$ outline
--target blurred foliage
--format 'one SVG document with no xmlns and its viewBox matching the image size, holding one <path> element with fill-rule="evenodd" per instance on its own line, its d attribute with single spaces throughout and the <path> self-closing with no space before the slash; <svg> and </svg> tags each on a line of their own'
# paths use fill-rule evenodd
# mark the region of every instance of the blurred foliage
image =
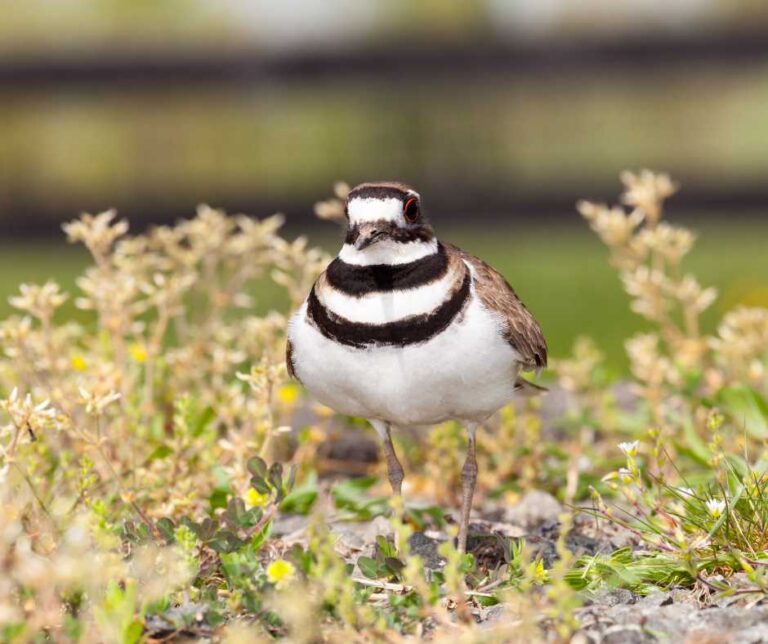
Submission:
<svg viewBox="0 0 768 644">
<path fill-rule="evenodd" d="M 525 200 L 552 193 L 577 194 L 577 187 L 603 191 L 621 167 L 664 166 L 699 188 L 717 180 L 727 191 L 760 184 L 768 159 L 766 64 L 758 62 L 741 68 L 664 66 L 631 74 L 606 68 L 576 75 L 555 69 L 544 75 L 447 73 L 399 82 L 370 76 L 347 78 L 309 75 L 300 82 L 218 87 L 197 84 L 122 88 L 117 82 L 93 86 L 4 88 L 0 119 L 0 217 L 8 218 L 39 210 L 50 212 L 141 203 L 177 208 L 204 201 L 242 203 L 252 199 L 293 205 L 318 197 L 338 176 L 356 182 L 387 177 L 404 179 L 435 193 L 457 185 L 475 192 L 493 187 L 498 193 Z M 215 54 L 275 49 L 269 57 L 320 46 L 338 49 L 415 46 L 415 57 L 446 38 L 466 41 L 470 53 L 491 37 L 501 41 L 531 38 L 545 44 L 549 33 L 603 31 L 615 38 L 625 24 L 636 33 L 672 21 L 682 36 L 702 24 L 728 25 L 729 16 L 751 27 L 768 18 L 765 7 L 727 1 L 695 3 L 676 9 L 667 3 L 631 3 L 600 12 L 605 2 L 563 3 L 540 11 L 536 2 L 423 2 L 321 3 L 299 0 L 282 3 L 165 0 L 161 2 L 110 0 L 98 4 L 75 2 L 3 3 L 0 47 L 29 53 L 31 60 L 66 62 L 68 55 L 86 62 L 124 53 L 149 61 L 209 51 Z M 485 212 L 483 204 L 466 199 L 470 211 Z M 25 212 L 9 212 L 18 203 Z"/>
<path fill-rule="evenodd" d="M 139 45 L 161 48 L 177 47 L 185 41 L 201 39 L 212 47 L 223 36 L 232 37 L 236 32 L 229 17 L 212 3 L 181 0 L 102 0 L 97 4 L 80 0 L 31 2 L 15 2 L 11 0 L 1 0 L 0 6 L 3 16 L 0 26 L 0 50 L 9 53 L 39 54 L 48 51 L 62 50 L 77 54 L 90 47 L 113 49 L 117 44 L 127 48 Z"/>
<path fill-rule="evenodd" d="M 0 49 L 12 52 L 68 51 L 76 54 L 84 47 L 104 48 L 148 46 L 157 51 L 188 50 L 200 45 L 216 50 L 224 41 L 226 47 L 299 47 L 303 42 L 339 47 L 341 42 L 372 43 L 412 37 L 434 41 L 449 39 L 466 43 L 493 32 L 504 37 L 523 35 L 538 37 L 590 37 L 612 33 L 640 33 L 662 28 L 684 32 L 717 24 L 729 26 L 768 24 L 768 10 L 760 0 L 710 0 L 671 4 L 660 2 L 629 2 L 617 5 L 606 0 L 586 0 L 580 3 L 552 2 L 540 7 L 536 0 L 445 0 L 426 0 L 416 3 L 405 0 L 370 0 L 364 5 L 346 0 L 289 0 L 278 6 L 265 0 L 103 0 L 97 4 L 83 1 L 25 3 L 6 0 L 0 3 L 4 18 L 0 25 Z M 293 37 L 283 25 L 291 21 L 297 34 Z"/>
<path fill-rule="evenodd" d="M 530 227 L 502 229 L 497 227 L 442 224 L 436 216 L 437 235 L 487 260 L 506 276 L 540 320 L 546 332 L 553 356 L 562 356 L 569 352 L 577 336 L 584 333 L 600 338 L 610 367 L 616 369 L 626 366 L 627 359 L 623 343 L 627 333 L 643 329 L 647 326 L 627 309 L 620 280 L 605 270 L 603 255 L 588 233 L 572 226 Z M 763 251 L 764 226 L 759 222 L 726 222 L 723 215 L 718 222 L 709 221 L 696 225 L 701 237 L 689 260 L 690 267 L 704 281 L 717 287 L 721 295 L 713 310 L 704 314 L 703 329 L 712 331 L 719 316 L 738 305 L 768 306 L 768 288 L 764 279 L 768 272 L 768 258 Z M 49 279 L 58 280 L 67 291 L 74 287 L 74 280 L 88 260 L 78 249 L 63 247 L 52 242 L 18 242 L 0 247 L 0 315 L 7 315 L 11 310 L 7 300 L 21 281 L 43 282 Z M 273 308 L 283 308 L 288 302 L 281 290 L 268 282 L 263 282 L 251 290 L 255 312 L 262 314 Z M 336 253 L 342 240 L 329 224 L 324 231 L 315 230 L 310 239 L 330 253 Z M 63 306 L 62 315 L 83 318 L 70 301 Z"/>
<path fill-rule="evenodd" d="M 101 93 L 59 92 L 55 97 L 28 92 L 0 105 L 0 163 L 7 169 L 0 178 L 0 195 L 51 209 L 54 200 L 64 208 L 125 202 L 139 194 L 157 204 L 247 199 L 252 196 L 294 204 L 316 198 L 340 175 L 355 183 L 373 177 L 402 177 L 421 187 L 428 207 L 431 194 L 457 184 L 468 190 L 492 186 L 496 191 L 526 197 L 546 194 L 552 185 L 566 194 L 585 184 L 599 189 L 609 184 L 618 167 L 641 164 L 663 165 L 705 184 L 717 178 L 720 186 L 735 188 L 761 181 L 768 159 L 768 128 L 764 117 L 768 86 L 760 69 L 724 77 L 710 72 L 690 72 L 683 78 L 662 73 L 630 80 L 612 74 L 575 84 L 562 79 L 545 85 L 534 79 L 519 79 L 510 87 L 475 80 L 458 96 L 452 80 L 398 88 L 350 82 L 332 82 L 316 86 L 212 92 L 203 88 L 123 93 L 116 89 Z M 475 202 L 469 209 L 484 212 L 483 202 Z"/>
</svg>

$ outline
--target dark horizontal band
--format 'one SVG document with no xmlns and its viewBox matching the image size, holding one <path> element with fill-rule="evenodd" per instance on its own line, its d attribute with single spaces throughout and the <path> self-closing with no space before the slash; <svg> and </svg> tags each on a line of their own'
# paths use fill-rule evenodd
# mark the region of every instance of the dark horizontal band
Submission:
<svg viewBox="0 0 768 644">
<path fill-rule="evenodd" d="M 391 185 L 366 185 L 364 184 L 351 190 L 348 196 L 348 200 L 359 198 L 363 199 L 368 198 L 374 198 L 383 199 L 388 198 L 403 199 L 410 194 L 412 194 L 411 190 L 404 186 L 402 187 Z"/>
<path fill-rule="evenodd" d="M 431 241 L 434 237 L 434 233 L 432 227 L 426 224 L 414 226 L 402 227 L 392 221 L 384 220 L 379 220 L 365 225 L 369 230 L 372 225 L 378 231 L 382 232 L 390 239 L 399 243 L 407 243 L 419 241 Z M 357 224 L 348 228 L 345 238 L 345 243 L 350 244 L 354 244 L 357 240 L 360 234 L 361 226 Z"/>
<path fill-rule="evenodd" d="M 438 251 L 414 261 L 402 264 L 390 264 L 356 265 L 347 263 L 337 257 L 328 266 L 325 276 L 328 284 L 337 290 L 348 295 L 358 297 L 374 292 L 384 292 L 396 290 L 404 290 L 426 285 L 443 277 L 446 273 L 448 266 L 448 257 L 444 246 L 438 243 Z"/>
<path fill-rule="evenodd" d="M 308 316 L 323 335 L 344 345 L 362 349 L 372 346 L 405 346 L 425 342 L 444 331 L 463 309 L 470 295 L 471 274 L 467 271 L 460 287 L 442 304 L 431 313 L 409 316 L 393 322 L 378 325 L 374 324 L 353 322 L 335 314 L 322 305 L 316 295 L 314 286 L 308 299 Z"/>
</svg>

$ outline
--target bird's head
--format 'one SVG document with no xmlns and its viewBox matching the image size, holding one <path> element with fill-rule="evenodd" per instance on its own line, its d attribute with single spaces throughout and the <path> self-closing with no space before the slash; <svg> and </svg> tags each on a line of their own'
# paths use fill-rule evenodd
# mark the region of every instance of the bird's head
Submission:
<svg viewBox="0 0 768 644">
<path fill-rule="evenodd" d="M 357 186 L 350 191 L 346 203 L 346 213 L 348 225 L 345 243 L 359 253 L 369 252 L 381 255 L 389 250 L 397 254 L 399 246 L 412 242 L 430 242 L 434 237 L 432 229 L 426 222 L 422 213 L 420 195 L 410 187 L 399 183 L 381 182 L 383 183 L 365 183 Z"/>
</svg>

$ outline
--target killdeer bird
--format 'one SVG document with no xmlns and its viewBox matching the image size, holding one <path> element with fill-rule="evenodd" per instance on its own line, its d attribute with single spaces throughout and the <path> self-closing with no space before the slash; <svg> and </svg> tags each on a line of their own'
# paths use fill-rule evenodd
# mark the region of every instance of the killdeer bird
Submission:
<svg viewBox="0 0 768 644">
<path fill-rule="evenodd" d="M 511 401 L 517 392 L 541 389 L 519 377 L 519 372 L 546 367 L 547 347 L 539 325 L 502 276 L 483 261 L 450 244 L 439 241 L 422 214 L 420 194 L 401 183 L 365 183 L 351 190 L 346 201 L 347 231 L 341 251 L 315 283 L 304 303 L 291 319 L 288 330 L 287 365 L 290 374 L 300 380 L 313 396 L 339 413 L 367 418 L 382 440 L 392 490 L 399 495 L 404 474 L 392 444 L 391 428 L 430 425 L 453 419 L 462 422 L 468 433 L 468 449 L 462 472 L 463 492 L 458 547 L 465 552 L 470 512 L 476 479 L 475 434 L 477 425 Z"/>
</svg>

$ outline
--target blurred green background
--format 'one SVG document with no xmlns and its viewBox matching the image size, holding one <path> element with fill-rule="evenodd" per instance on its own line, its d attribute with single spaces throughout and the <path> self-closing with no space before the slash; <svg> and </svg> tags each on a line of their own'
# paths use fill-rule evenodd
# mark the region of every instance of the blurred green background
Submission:
<svg viewBox="0 0 768 644">
<path fill-rule="evenodd" d="M 312 219 L 312 204 L 328 195 L 334 180 L 400 179 L 417 186 L 439 233 L 499 266 L 540 319 L 556 356 L 566 353 L 577 334 L 595 335 L 617 366 L 623 363 L 622 339 L 642 323 L 630 314 L 604 251 L 572 208 L 576 198 L 615 199 L 620 170 L 647 167 L 671 172 L 684 188 L 671 202 L 669 216 L 693 227 L 701 237 L 689 267 L 722 294 L 708 324 L 737 303 L 768 304 L 768 219 L 768 3 L 731 0 L 630 0 L 618 4 L 603 0 L 365 0 L 133 0 L 0 2 L 0 314 L 8 313 L 7 298 L 19 282 L 55 278 L 70 288 L 86 258 L 63 241 L 59 225 L 81 212 L 115 207 L 138 228 L 191 215 L 200 201 L 261 217 L 277 209 L 288 214 L 288 234 L 306 233 L 332 251 L 339 243 L 337 231 Z M 265 292 L 261 306 L 280 304 Z"/>
</svg>

